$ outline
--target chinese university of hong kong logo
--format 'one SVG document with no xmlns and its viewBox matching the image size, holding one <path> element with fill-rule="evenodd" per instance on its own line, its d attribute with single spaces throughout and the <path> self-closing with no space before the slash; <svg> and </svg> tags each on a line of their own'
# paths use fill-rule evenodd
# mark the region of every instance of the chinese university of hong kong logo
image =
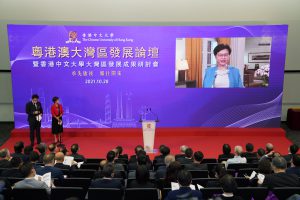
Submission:
<svg viewBox="0 0 300 200">
<path fill-rule="evenodd" d="M 150 129 L 151 129 L 151 124 L 149 124 L 151 123 L 147 124 L 147 128 Z"/>
<path fill-rule="evenodd" d="M 69 39 L 65 42 L 68 43 L 79 43 L 77 44 L 81 43 L 78 39 L 77 37 L 78 35 L 76 31 L 69 31 Z"/>
</svg>

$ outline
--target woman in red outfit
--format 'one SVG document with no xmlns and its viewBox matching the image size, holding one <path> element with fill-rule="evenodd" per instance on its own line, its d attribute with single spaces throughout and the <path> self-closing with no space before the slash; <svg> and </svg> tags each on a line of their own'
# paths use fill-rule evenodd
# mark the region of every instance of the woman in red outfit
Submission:
<svg viewBox="0 0 300 200">
<path fill-rule="evenodd" d="M 61 137 L 62 132 L 63 134 L 63 124 L 62 120 L 63 110 L 62 106 L 59 102 L 59 97 L 53 97 L 52 102 L 53 100 L 53 105 L 51 106 L 52 122 L 52 133 L 54 136 L 54 142 L 57 143 L 59 142 L 60 143 L 62 142 Z"/>
</svg>

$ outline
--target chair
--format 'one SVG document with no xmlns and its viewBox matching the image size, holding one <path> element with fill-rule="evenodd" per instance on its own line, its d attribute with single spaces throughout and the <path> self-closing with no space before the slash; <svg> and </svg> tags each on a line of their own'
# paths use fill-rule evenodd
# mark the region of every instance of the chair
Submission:
<svg viewBox="0 0 300 200">
<path fill-rule="evenodd" d="M 258 163 L 259 161 L 260 160 L 256 157 L 247 157 L 247 163 Z"/>
<path fill-rule="evenodd" d="M 158 190 L 155 188 L 127 188 L 125 191 L 125 196 L 124 200 L 142 200 L 140 199 L 147 200 L 157 200 L 159 199 Z"/>
<path fill-rule="evenodd" d="M 206 163 L 217 163 L 217 159 L 213 158 L 204 158 L 201 163 L 203 164 Z"/>
<path fill-rule="evenodd" d="M 91 179 L 89 178 L 65 178 L 61 186 L 66 187 L 80 187 L 84 189 L 84 191 L 87 191 L 91 183 Z"/>
<path fill-rule="evenodd" d="M 99 170 L 100 164 L 98 163 L 99 164 L 95 163 L 85 163 L 81 165 L 80 169 L 88 169 L 95 170 Z"/>
<path fill-rule="evenodd" d="M 237 163 L 235 164 L 229 164 L 227 168 L 228 169 L 235 169 L 233 170 L 238 171 L 239 169 L 250 168 L 257 168 L 258 166 L 258 164 L 250 163 Z"/>
<path fill-rule="evenodd" d="M 26 189 L 22 188 L 14 188 L 11 193 L 12 198 L 15 200 L 22 200 L 26 199 L 35 200 L 48 200 L 49 198 L 49 197 L 45 189 L 41 189 L 27 188 Z"/>
<path fill-rule="evenodd" d="M 214 178 L 193 178 L 192 180 L 192 184 L 196 185 L 198 184 L 204 187 L 207 187 L 207 183 L 210 181 L 218 181 L 218 179 Z"/>
<path fill-rule="evenodd" d="M 9 181 L 10 185 L 13 185 L 18 182 L 24 179 L 25 178 L 8 177 L 8 183 Z"/>
<path fill-rule="evenodd" d="M 65 174 L 68 178 L 70 175 L 70 170 L 68 169 L 61 169 L 61 170 L 63 173 L 64 176 Z"/>
<path fill-rule="evenodd" d="M 245 200 L 251 200 L 252 198 L 256 200 L 256 199 L 260 200 L 261 199 L 266 199 L 266 196 L 267 198 L 269 192 L 267 187 L 238 187 L 237 190 L 236 194 L 241 197 Z"/>
<path fill-rule="evenodd" d="M 126 179 L 127 177 L 127 172 L 125 171 L 115 171 L 114 174 L 115 174 L 114 177 L 119 178 Z"/>
<path fill-rule="evenodd" d="M 101 161 L 106 159 L 102 158 L 87 158 L 86 161 L 86 163 L 93 163 L 100 164 Z"/>
<path fill-rule="evenodd" d="M 161 194 L 162 198 L 160 199 L 164 200 L 167 196 L 168 194 L 171 190 L 171 188 L 164 188 L 161 190 Z"/>
<path fill-rule="evenodd" d="M 189 171 L 192 175 L 193 178 L 208 178 L 208 171 L 206 170 L 189 170 Z"/>
<path fill-rule="evenodd" d="M 89 188 L 88 193 L 88 200 L 97 200 L 101 199 L 118 200 L 122 200 L 123 193 L 121 189 L 111 188 Z"/>
<path fill-rule="evenodd" d="M 300 187 L 279 187 L 281 188 L 277 187 L 276 189 L 276 187 L 272 190 L 273 192 L 279 200 L 280 199 L 286 199 L 295 194 L 300 194 Z"/>
<path fill-rule="evenodd" d="M 238 186 L 241 187 L 248 187 L 250 184 L 250 180 L 246 178 L 242 177 L 236 177 L 235 180 Z"/>
<path fill-rule="evenodd" d="M 86 169 L 75 169 L 77 170 L 73 170 L 71 173 L 71 177 L 75 177 L 88 178 L 93 178 L 95 174 L 96 170 Z"/>
<path fill-rule="evenodd" d="M 51 189 L 51 200 L 64 200 L 71 197 L 75 197 L 81 200 L 84 200 L 85 198 L 85 193 L 83 188 L 79 187 L 56 187 Z"/>
<path fill-rule="evenodd" d="M 115 163 L 126 164 L 127 166 L 128 162 L 128 159 L 123 158 L 119 158 L 115 160 Z"/>
<path fill-rule="evenodd" d="M 227 169 L 226 172 L 234 177 L 236 177 L 236 171 L 233 169 Z"/>
<path fill-rule="evenodd" d="M 163 166 L 167 166 L 163 163 L 158 163 L 154 164 L 154 171 L 156 171 L 159 167 Z"/>
<path fill-rule="evenodd" d="M 214 197 L 215 195 L 219 195 L 223 193 L 223 192 L 222 188 L 203 188 L 199 190 L 201 191 L 203 195 L 203 199 L 208 199 Z"/>
<path fill-rule="evenodd" d="M 257 173 L 258 169 L 256 168 L 245 168 L 243 169 L 239 169 L 238 172 L 238 177 L 244 177 L 245 174 L 249 176 L 250 176 L 253 171 L 256 171 Z"/>
</svg>

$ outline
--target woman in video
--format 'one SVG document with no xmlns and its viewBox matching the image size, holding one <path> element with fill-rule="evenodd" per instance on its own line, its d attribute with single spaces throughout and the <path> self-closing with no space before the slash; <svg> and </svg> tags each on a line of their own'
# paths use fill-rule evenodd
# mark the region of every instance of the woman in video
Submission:
<svg viewBox="0 0 300 200">
<path fill-rule="evenodd" d="M 228 65 L 230 59 L 231 49 L 229 45 L 223 44 L 218 44 L 214 49 L 214 54 L 216 59 L 217 65 L 206 69 L 206 70 L 203 83 L 203 87 L 206 88 L 239 88 L 244 87 L 242 82 L 241 79 L 240 73 L 238 68 L 231 66 Z"/>
</svg>

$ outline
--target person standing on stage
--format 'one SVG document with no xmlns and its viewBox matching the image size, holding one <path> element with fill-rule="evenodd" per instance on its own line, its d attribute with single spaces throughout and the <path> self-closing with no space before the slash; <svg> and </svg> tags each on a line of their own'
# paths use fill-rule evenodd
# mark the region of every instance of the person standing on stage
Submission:
<svg viewBox="0 0 300 200">
<path fill-rule="evenodd" d="M 40 131 L 42 117 L 43 111 L 41 103 L 39 101 L 39 97 L 37 94 L 33 94 L 35 95 L 32 95 L 32 100 L 26 104 L 26 112 L 28 116 L 28 120 L 30 129 L 30 136 L 31 146 L 34 146 L 34 139 L 36 133 L 37 143 L 38 144 L 42 143 L 41 142 Z"/>
<path fill-rule="evenodd" d="M 52 102 L 53 100 L 53 105 L 51 106 L 52 122 L 52 133 L 54 136 L 54 141 L 55 143 L 59 142 L 60 143 L 62 142 L 61 135 L 63 132 L 63 124 L 62 120 L 63 110 L 62 106 L 59 101 L 59 97 L 53 97 Z"/>
</svg>

